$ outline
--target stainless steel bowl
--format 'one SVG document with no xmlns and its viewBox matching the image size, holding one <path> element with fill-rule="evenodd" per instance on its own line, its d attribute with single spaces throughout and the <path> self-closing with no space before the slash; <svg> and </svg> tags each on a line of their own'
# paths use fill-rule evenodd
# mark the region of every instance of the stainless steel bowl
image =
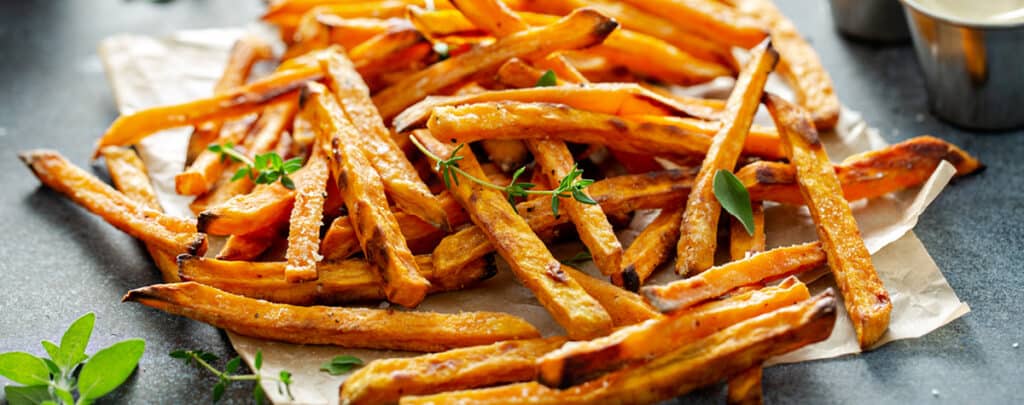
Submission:
<svg viewBox="0 0 1024 405">
<path fill-rule="evenodd" d="M 1001 24 L 971 22 L 940 14 L 923 7 L 916 0 L 901 0 L 905 8 L 920 67 L 924 75 L 931 109 L 939 117 L 956 125 L 972 129 L 997 130 L 1024 127 L 1024 23 Z"/>
<path fill-rule="evenodd" d="M 904 11 L 898 0 L 831 0 L 831 10 L 834 23 L 841 33 L 857 39 L 880 42 L 900 42 L 908 40 L 910 36 L 904 15 Z"/>
</svg>

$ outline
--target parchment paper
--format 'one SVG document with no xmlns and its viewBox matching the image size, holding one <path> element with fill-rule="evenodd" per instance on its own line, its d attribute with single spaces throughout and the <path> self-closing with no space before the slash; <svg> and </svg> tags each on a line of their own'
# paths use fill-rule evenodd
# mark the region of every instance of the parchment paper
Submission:
<svg viewBox="0 0 1024 405">
<path fill-rule="evenodd" d="M 890 328 L 878 345 L 894 340 L 921 336 L 969 312 L 968 306 L 960 301 L 912 230 L 920 214 L 947 184 L 955 169 L 945 162 L 923 187 L 851 204 L 877 269 L 891 295 L 894 307 Z M 244 29 L 215 29 L 180 32 L 165 39 L 126 35 L 110 37 L 101 43 L 100 53 L 122 114 L 153 106 L 177 103 L 209 95 L 226 62 L 228 49 Z M 265 390 L 275 403 L 337 404 L 339 386 L 346 376 L 332 376 L 318 371 L 319 365 L 336 355 L 351 354 L 366 360 L 413 355 L 404 352 L 342 349 L 333 347 L 294 345 L 255 339 L 229 333 L 230 340 L 240 355 L 251 365 L 256 350 L 263 350 L 263 373 L 272 378 L 283 368 L 294 373 L 293 401 L 278 392 L 273 382 L 265 382 Z M 546 336 L 564 333 L 526 289 L 519 285 L 499 259 L 499 274 L 476 289 L 430 296 L 418 310 L 449 312 L 484 310 L 510 312 L 531 322 Z M 168 213 L 189 217 L 188 198 L 175 195 L 173 177 L 182 167 L 190 128 L 179 128 L 151 136 L 136 147 L 148 167 L 160 199 Z M 844 108 L 835 134 L 822 134 L 832 160 L 839 161 L 851 154 L 885 146 L 884 140 L 855 112 Z M 813 224 L 805 208 L 766 204 L 768 246 L 774 247 L 816 240 Z M 843 310 L 830 339 L 773 360 L 777 363 L 821 359 L 860 352 L 851 325 Z M 697 94 L 721 94 L 731 86 L 731 79 L 719 79 L 709 84 L 681 90 Z M 626 245 L 657 212 L 638 213 L 631 227 L 619 235 Z M 802 277 L 815 292 L 834 285 L 826 269 Z M 557 257 L 569 257 L 580 250 L 580 244 L 569 244 L 552 247 Z M 768 83 L 769 90 L 789 97 L 793 94 L 778 77 Z M 651 282 L 660 283 L 675 279 L 669 270 L 660 272 Z M 771 126 L 770 119 L 762 110 L 756 120 Z M 598 275 L 590 263 L 583 270 Z"/>
</svg>

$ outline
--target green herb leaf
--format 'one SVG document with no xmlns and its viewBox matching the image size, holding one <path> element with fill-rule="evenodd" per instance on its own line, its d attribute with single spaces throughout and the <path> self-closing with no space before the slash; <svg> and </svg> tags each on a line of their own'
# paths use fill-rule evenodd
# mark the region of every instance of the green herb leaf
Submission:
<svg viewBox="0 0 1024 405">
<path fill-rule="evenodd" d="M 719 170 L 715 175 L 713 181 L 713 190 L 716 198 L 724 209 L 740 221 L 749 235 L 753 235 L 754 229 L 754 221 L 749 193 L 737 177 L 727 170 Z"/>
<path fill-rule="evenodd" d="M 295 189 L 295 185 L 293 181 L 289 176 L 283 175 L 281 178 L 281 182 L 284 187 L 288 189 L 293 190 Z"/>
<path fill-rule="evenodd" d="M 557 76 L 553 70 L 547 70 L 538 80 L 535 87 L 549 87 L 557 85 Z"/>
<path fill-rule="evenodd" d="M 60 359 L 61 355 L 60 347 L 54 343 L 45 339 L 44 341 L 41 341 L 41 344 L 51 359 Z M 53 360 L 50 361 L 56 365 L 56 362 Z M 58 369 L 59 372 L 59 366 Z"/>
<path fill-rule="evenodd" d="M 246 177 L 251 177 L 251 173 L 250 168 L 248 165 L 237 170 L 233 176 L 230 181 L 236 181 Z"/>
<path fill-rule="evenodd" d="M 70 325 L 61 340 L 60 349 L 61 357 L 52 359 L 56 364 L 64 369 L 68 369 L 86 359 L 85 349 L 91 336 L 95 320 L 95 314 L 91 312 L 84 315 Z"/>
<path fill-rule="evenodd" d="M 228 362 L 225 366 L 224 372 L 227 374 L 234 374 L 238 369 L 241 363 L 241 357 L 235 357 Z"/>
<path fill-rule="evenodd" d="M 329 361 L 322 364 L 319 371 L 327 372 L 331 375 L 341 375 L 351 370 L 356 367 L 361 366 L 364 364 L 362 360 L 356 357 L 349 355 L 344 355 L 340 356 L 337 356 Z"/>
<path fill-rule="evenodd" d="M 46 364 L 43 360 L 28 353 L 22 352 L 10 352 L 0 354 L 0 375 L 1 375 L 17 383 L 30 386 L 33 385 L 44 385 L 50 383 L 50 371 Z"/>
<path fill-rule="evenodd" d="M 263 360 L 263 358 L 262 351 L 257 351 L 254 361 L 254 366 L 256 370 L 260 370 L 262 366 Z"/>
<path fill-rule="evenodd" d="M 107 394 L 125 381 L 132 373 L 136 367 L 145 349 L 145 342 L 141 339 L 129 339 L 113 345 L 96 353 L 92 357 L 83 367 L 79 375 L 78 384 L 78 389 L 81 396 L 87 399 L 95 399 Z"/>
<path fill-rule="evenodd" d="M 261 385 L 258 382 L 254 387 L 252 394 L 255 404 L 259 405 L 263 404 L 265 394 Z"/>
<path fill-rule="evenodd" d="M 41 404 L 51 399 L 47 384 L 46 385 L 20 386 L 8 385 L 4 387 L 6 399 L 9 405 L 34 405 Z"/>
<path fill-rule="evenodd" d="M 283 169 L 286 174 L 290 174 L 293 173 L 301 168 L 303 164 L 303 162 L 301 158 L 296 157 L 288 160 L 284 162 Z"/>
<path fill-rule="evenodd" d="M 226 385 L 224 381 L 220 381 L 214 386 L 213 390 L 213 394 L 212 398 L 213 402 L 218 402 L 222 398 L 226 388 Z"/>
</svg>

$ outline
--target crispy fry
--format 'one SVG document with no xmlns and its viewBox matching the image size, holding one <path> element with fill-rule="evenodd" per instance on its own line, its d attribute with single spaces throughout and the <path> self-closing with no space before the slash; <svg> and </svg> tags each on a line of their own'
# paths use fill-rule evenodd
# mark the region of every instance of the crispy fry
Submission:
<svg viewBox="0 0 1024 405">
<path fill-rule="evenodd" d="M 741 72 L 727 102 L 722 127 L 714 137 L 692 189 L 681 221 L 675 268 L 676 273 L 683 276 L 703 271 L 714 265 L 714 256 L 717 245 L 717 231 L 721 208 L 713 189 L 713 181 L 718 171 L 724 170 L 730 172 L 734 170 L 760 102 L 760 97 L 769 74 L 778 60 L 778 55 L 772 48 L 769 41 L 754 49 L 751 59 Z"/>
<path fill-rule="evenodd" d="M 194 225 L 191 221 L 166 215 L 126 196 L 69 162 L 57 152 L 46 150 L 32 150 L 19 153 L 19 157 L 44 185 L 64 195 L 79 205 L 102 218 L 115 227 L 155 248 L 168 253 L 186 253 L 201 254 L 205 252 L 207 245 L 205 235 L 196 232 Z"/>
<path fill-rule="evenodd" d="M 464 312 L 456 314 L 316 306 L 306 307 L 279 304 L 243 297 L 193 282 L 149 286 L 129 291 L 122 300 L 135 302 L 174 314 L 189 317 L 238 334 L 259 338 L 299 344 L 328 344 L 342 347 L 430 352 L 492 343 L 500 341 L 540 337 L 537 329 L 520 318 L 503 313 L 483 312 Z"/>
<path fill-rule="evenodd" d="M 567 340 L 561 336 L 552 338 L 506 341 L 484 346 L 470 347 L 408 358 L 383 359 L 374 361 L 349 376 L 342 385 L 340 391 L 341 402 L 350 405 L 396 403 L 402 396 L 431 394 L 449 391 L 490 386 L 503 383 L 528 381 L 534 377 L 536 370 L 535 362 L 538 357 L 560 346 Z"/>
<path fill-rule="evenodd" d="M 563 270 L 579 283 L 582 288 L 602 305 L 612 318 L 613 324 L 617 327 L 626 326 L 661 317 L 661 314 L 648 304 L 637 294 L 627 291 L 568 266 L 563 266 Z"/>
<path fill-rule="evenodd" d="M 629 83 L 593 83 L 584 85 L 541 87 L 530 87 L 519 89 L 489 91 L 457 96 L 431 96 L 408 108 L 395 118 L 393 122 L 396 131 L 401 132 L 414 128 L 427 121 L 435 107 L 452 106 L 489 102 L 504 101 L 533 102 L 563 104 L 579 109 L 598 113 L 618 115 L 667 115 L 703 117 L 705 107 L 701 106 L 693 113 L 691 104 L 657 94 L 638 85 Z M 537 82 L 535 78 L 527 86 Z"/>
<path fill-rule="evenodd" d="M 214 87 L 214 94 L 220 94 L 239 86 L 244 85 L 254 64 L 259 61 L 271 58 L 273 54 L 270 45 L 258 37 L 251 35 L 244 35 L 235 43 L 230 51 L 224 72 Z M 191 164 L 198 155 L 205 150 L 208 144 L 217 139 L 221 128 L 221 122 L 208 122 L 197 125 L 190 137 L 186 155 L 186 162 Z"/>
<path fill-rule="evenodd" d="M 598 181 L 588 187 L 593 199 L 603 206 L 604 212 L 612 214 L 640 209 L 659 208 L 681 203 L 689 191 L 689 185 L 692 174 L 679 171 L 666 171 L 639 175 L 621 176 Z M 474 226 L 465 228 L 442 239 L 433 253 L 435 267 L 442 269 L 458 268 L 495 250 L 482 229 Z M 549 202 L 543 199 L 536 199 L 517 204 L 517 210 L 536 233 L 543 233 L 568 221 L 566 217 L 554 218 Z"/>
<path fill-rule="evenodd" d="M 766 93 L 763 99 L 778 127 L 788 156 L 796 170 L 796 177 L 802 194 L 814 221 L 830 268 L 844 298 L 844 302 L 851 319 L 861 347 L 867 348 L 881 337 L 888 327 L 892 305 L 890 298 L 875 270 L 848 203 L 843 197 L 839 181 L 806 111 L 770 93 Z"/>
<path fill-rule="evenodd" d="M 755 156 L 770 160 L 778 160 L 783 159 L 784 155 L 778 133 L 775 128 L 755 124 L 750 126 L 743 148 L 743 154 Z M 646 123 L 670 126 L 676 127 L 684 131 L 698 133 L 711 138 L 723 128 L 721 121 L 707 121 L 701 119 L 645 115 L 641 116 L 633 115 L 628 115 L 623 117 L 642 124 Z"/>
<path fill-rule="evenodd" d="M 635 238 L 633 242 L 624 252 L 621 272 L 612 275 L 611 279 L 614 284 L 621 286 L 627 290 L 636 292 L 661 264 L 665 263 L 673 252 L 672 248 L 679 241 L 679 224 L 682 219 L 683 207 L 669 207 L 662 210 L 656 218 Z"/>
<path fill-rule="evenodd" d="M 283 239 L 282 233 L 285 233 L 276 226 L 272 226 L 265 229 L 247 234 L 231 235 L 227 238 L 216 258 L 223 260 L 242 261 L 255 259 L 280 240 Z"/>
<path fill-rule="evenodd" d="M 811 299 L 738 323 L 698 341 L 677 348 L 646 363 L 606 375 L 596 380 L 564 390 L 553 389 L 534 382 L 418 397 L 412 396 L 403 398 L 400 403 L 404 405 L 445 403 L 504 404 L 528 403 L 533 404 L 581 404 L 606 403 L 629 404 L 655 403 L 685 394 L 699 387 L 711 384 L 773 357 L 825 339 L 830 335 L 836 318 L 835 300 L 830 290 Z"/>
<path fill-rule="evenodd" d="M 483 149 L 492 162 L 496 164 L 501 171 L 508 173 L 522 166 L 530 158 L 530 151 L 523 142 L 515 140 L 485 140 L 480 143 Z"/>
<path fill-rule="evenodd" d="M 745 259 L 731 262 L 712 268 L 694 276 L 663 285 L 642 287 L 641 292 L 653 306 L 664 312 L 677 311 L 720 296 L 739 287 L 772 280 L 810 270 L 825 264 L 826 255 L 818 241 L 799 245 L 777 248 L 753 255 Z"/>
<path fill-rule="evenodd" d="M 570 338 L 583 339 L 604 335 L 611 331 L 612 324 L 611 318 L 598 302 L 584 291 L 577 282 L 567 275 L 558 261 L 553 257 L 544 244 L 532 231 L 526 221 L 515 213 L 502 194 L 469 181 L 465 180 L 453 184 L 452 194 L 466 210 L 475 224 L 485 230 L 485 235 L 509 264 L 518 279 L 531 291 L 557 322 L 565 328 Z M 419 130 L 413 135 L 434 154 L 440 156 L 450 156 L 452 151 L 425 131 Z M 460 168 L 481 179 L 485 176 L 471 152 L 464 149 L 460 152 Z"/>
<path fill-rule="evenodd" d="M 623 66 L 633 72 L 672 84 L 688 85 L 706 82 L 720 76 L 732 76 L 732 71 L 729 67 L 699 59 L 658 38 L 627 30 L 619 30 L 608 37 L 606 41 L 601 45 L 585 51 L 602 57 L 614 64 Z"/>
<path fill-rule="evenodd" d="M 728 45 L 752 48 L 768 36 L 767 28 L 755 18 L 740 13 L 725 5 L 713 0 L 623 0 L 627 3 L 644 10 L 661 15 L 670 20 L 675 24 L 708 39 Z"/>
<path fill-rule="evenodd" d="M 608 336 L 589 341 L 573 342 L 547 354 L 538 360 L 538 381 L 556 389 L 579 384 L 605 373 L 632 364 L 638 364 L 710 335 L 729 326 L 753 317 L 806 300 L 810 297 L 807 287 L 793 277 L 778 286 L 751 291 L 719 301 L 714 301 L 686 311 L 680 311 L 663 318 L 620 329 Z"/>
<path fill-rule="evenodd" d="M 105 160 L 112 181 L 116 189 L 122 192 L 128 198 L 138 203 L 143 207 L 157 211 L 163 211 L 149 178 L 144 164 L 138 156 L 132 149 L 120 147 L 106 147 L 100 151 Z M 180 281 L 177 274 L 177 266 L 174 255 L 160 250 L 154 245 L 146 244 L 147 250 L 166 283 Z"/>
<path fill-rule="evenodd" d="M 748 255 L 763 252 L 766 248 L 766 237 L 764 227 L 764 213 L 763 204 L 757 201 L 752 201 L 752 210 L 754 222 L 754 230 L 753 235 L 747 233 L 741 222 L 735 218 L 730 218 L 730 243 L 729 247 L 731 260 L 735 261 L 746 258 Z"/>
<path fill-rule="evenodd" d="M 368 260 L 377 265 L 383 280 L 389 301 L 411 308 L 420 304 L 431 284 L 420 275 L 414 258 L 387 203 L 381 178 L 373 168 L 367 155 L 361 150 L 358 129 L 346 116 L 335 97 L 322 85 L 310 83 L 304 93 L 305 105 L 303 109 L 309 113 L 318 135 L 317 147 L 326 148 L 330 158 L 330 168 L 341 192 L 362 250 Z"/>
<path fill-rule="evenodd" d="M 976 159 L 954 145 L 940 139 L 929 136 L 920 136 L 885 148 L 848 157 L 843 163 L 833 166 L 847 201 L 878 197 L 898 190 L 923 184 L 931 175 L 943 159 L 949 162 L 957 169 L 957 176 L 964 176 L 981 170 L 985 167 Z M 747 188 L 753 201 L 767 200 L 796 205 L 805 204 L 797 183 L 796 170 L 792 165 L 778 162 L 754 162 L 738 171 L 737 176 Z"/>
<path fill-rule="evenodd" d="M 287 281 L 293 283 L 317 279 L 317 263 L 321 257 L 318 253 L 320 242 L 320 230 L 322 223 L 326 185 L 329 175 L 328 163 L 322 148 L 316 148 L 306 164 L 307 175 L 299 182 L 295 183 L 294 203 L 289 220 L 288 247 L 285 255 L 287 263 L 285 271 L 285 277 Z"/>
<path fill-rule="evenodd" d="M 247 234 L 261 230 L 280 222 L 286 222 L 294 202 L 294 191 L 282 186 L 279 181 L 272 184 L 257 185 L 251 193 L 239 195 L 232 198 L 220 205 L 209 208 L 199 214 L 197 223 L 198 231 L 214 235 Z M 310 175 L 306 169 L 302 168 L 289 176 L 297 183 L 306 181 L 306 177 Z"/>
<path fill-rule="evenodd" d="M 319 66 L 296 66 L 290 69 L 284 70 L 219 95 L 182 104 L 152 108 L 119 117 L 97 142 L 97 153 L 102 147 L 112 145 L 125 146 L 133 144 L 157 131 L 170 128 L 198 124 L 203 122 L 229 119 L 257 111 L 270 102 L 286 97 L 309 81 L 322 79 L 323 74 Z"/>
<path fill-rule="evenodd" d="M 728 380 L 727 395 L 727 404 L 732 405 L 756 405 L 763 404 L 762 377 L 763 373 L 763 369 L 760 365 L 756 365 L 733 376 Z"/>
<path fill-rule="evenodd" d="M 415 169 L 392 138 L 371 100 L 368 90 L 349 60 L 336 51 L 328 53 L 322 61 L 322 68 L 327 72 L 331 90 L 337 97 L 345 114 L 362 136 L 357 137 L 367 158 L 376 170 L 387 193 L 401 210 L 414 215 L 435 226 L 445 229 L 450 229 L 445 210 L 423 181 L 417 177 Z"/>
<path fill-rule="evenodd" d="M 618 26 L 615 22 L 592 10 L 583 9 L 573 13 L 554 24 L 517 33 L 499 40 L 492 45 L 474 49 L 433 65 L 406 78 L 376 95 L 374 100 L 386 122 L 404 109 L 426 96 L 436 92 L 478 72 L 496 68 L 509 58 L 534 54 L 544 54 L 560 50 L 580 48 L 599 43 Z"/>
<path fill-rule="evenodd" d="M 246 142 L 243 146 L 243 151 L 251 158 L 256 155 L 268 152 L 275 149 L 286 127 L 292 122 L 296 109 L 296 98 L 286 98 L 285 100 L 273 104 L 264 109 L 259 118 L 246 137 Z M 250 192 L 255 185 L 249 178 L 244 178 L 233 181 L 231 179 L 237 170 L 242 167 L 242 163 L 237 162 L 228 166 L 222 175 L 218 185 L 213 189 L 197 198 L 190 204 L 190 208 L 194 213 L 198 214 L 210 207 L 222 204 L 234 196 Z"/>
<path fill-rule="evenodd" d="M 181 255 L 178 259 L 178 273 L 185 281 L 194 281 L 232 293 L 252 298 L 295 305 L 336 304 L 381 300 L 385 299 L 384 286 L 374 266 L 363 259 L 355 259 L 332 261 L 323 261 L 317 264 L 318 280 L 295 283 L 286 280 L 286 262 L 249 262 L 212 259 Z M 434 271 L 429 254 L 415 257 L 422 275 L 431 281 L 431 293 L 463 289 L 493 276 L 497 271 L 492 260 L 480 259 L 455 272 L 443 273 Z"/>
<path fill-rule="evenodd" d="M 811 46 L 799 33 L 791 21 L 769 0 L 727 0 L 735 4 L 738 11 L 750 17 L 759 19 L 770 27 L 770 33 L 773 43 L 780 55 L 778 71 L 791 84 L 799 104 L 810 112 L 815 127 L 820 131 L 826 131 L 834 128 L 837 122 L 841 106 L 833 87 L 831 78 L 823 66 L 817 54 Z"/>
</svg>

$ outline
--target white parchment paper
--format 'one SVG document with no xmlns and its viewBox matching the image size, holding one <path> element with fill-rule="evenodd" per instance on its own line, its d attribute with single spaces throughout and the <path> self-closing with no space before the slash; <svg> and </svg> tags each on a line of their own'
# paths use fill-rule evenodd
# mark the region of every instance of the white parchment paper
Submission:
<svg viewBox="0 0 1024 405">
<path fill-rule="evenodd" d="M 878 345 L 894 340 L 919 337 L 969 312 L 968 306 L 960 301 L 920 241 L 911 232 L 920 214 L 955 174 L 951 164 L 942 164 L 923 187 L 851 204 L 877 269 L 891 295 L 894 307 L 890 328 Z M 178 103 L 210 95 L 227 59 L 227 53 L 233 41 L 244 32 L 241 28 L 183 31 L 166 38 L 120 35 L 103 40 L 99 49 L 121 113 L 128 113 L 152 106 Z M 264 352 L 263 373 L 271 378 L 284 368 L 294 373 L 293 401 L 279 393 L 273 383 L 265 383 L 265 390 L 275 403 L 338 404 L 338 387 L 346 376 L 332 376 L 318 371 L 320 364 L 339 354 L 351 354 L 366 360 L 413 355 L 404 352 L 341 349 L 336 347 L 295 345 L 261 340 L 229 333 L 230 340 L 240 355 L 251 365 L 256 350 Z M 418 309 L 441 312 L 484 310 L 510 312 L 531 322 L 546 336 L 564 333 L 526 289 L 519 285 L 499 259 L 499 274 L 476 289 L 430 296 Z M 153 135 L 137 146 L 168 214 L 192 216 L 187 206 L 191 198 L 175 195 L 173 178 L 182 168 L 190 128 L 180 128 Z M 822 134 L 832 160 L 839 161 L 851 154 L 887 145 L 875 129 L 869 127 L 858 113 L 844 109 L 835 134 Z M 805 208 L 770 204 L 766 205 L 766 227 L 769 247 L 780 246 L 816 240 L 813 224 Z M 830 339 L 773 360 L 777 363 L 821 359 L 860 352 L 850 323 L 843 310 Z M 803 276 L 814 292 L 834 285 L 826 270 Z M 722 79 L 687 91 L 700 94 L 720 93 L 731 85 L 731 79 Z M 634 222 L 635 229 L 625 229 L 619 237 L 628 244 L 645 223 L 641 215 Z M 783 82 L 774 77 L 768 84 L 769 90 L 787 96 L 792 94 Z M 556 256 L 571 256 L 580 246 L 554 246 Z M 653 278 L 653 284 L 675 279 L 665 270 Z M 763 110 L 758 117 L 758 123 L 772 125 Z M 583 270 L 598 274 L 591 264 Z"/>
</svg>

